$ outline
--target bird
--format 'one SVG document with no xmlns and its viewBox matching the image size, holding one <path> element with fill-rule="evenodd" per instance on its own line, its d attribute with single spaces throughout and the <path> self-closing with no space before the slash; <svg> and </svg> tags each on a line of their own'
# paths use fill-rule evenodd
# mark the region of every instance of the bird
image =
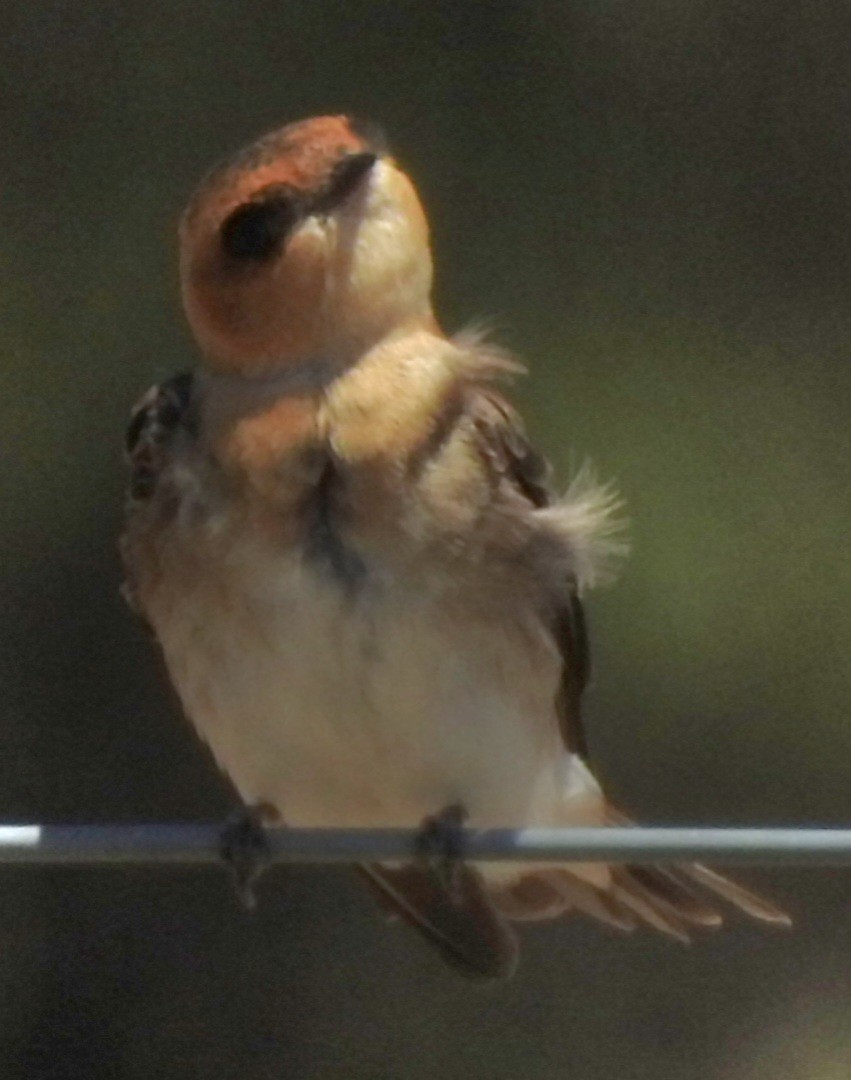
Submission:
<svg viewBox="0 0 851 1080">
<path fill-rule="evenodd" d="M 122 548 L 126 597 L 154 632 L 185 714 L 246 807 L 264 827 L 409 827 L 419 830 L 421 854 L 407 862 L 361 864 L 357 872 L 386 910 L 417 930 L 460 972 L 481 979 L 507 978 L 518 964 L 518 924 L 580 912 L 625 933 L 643 925 L 680 939 L 720 924 L 719 899 L 768 924 L 788 925 L 785 912 L 704 866 L 466 863 L 454 842 L 464 828 L 610 826 L 628 822 L 593 775 L 580 706 L 591 668 L 582 597 L 607 573 L 620 548 L 617 495 L 583 469 L 561 495 L 503 388 L 523 367 L 479 333 L 447 335 L 433 312 L 430 230 L 418 193 L 377 126 L 345 114 L 299 120 L 264 136 L 208 173 L 189 200 L 179 226 L 181 300 L 199 356 L 199 365 L 151 388 L 133 412 L 127 435 L 130 484 Z"/>
</svg>

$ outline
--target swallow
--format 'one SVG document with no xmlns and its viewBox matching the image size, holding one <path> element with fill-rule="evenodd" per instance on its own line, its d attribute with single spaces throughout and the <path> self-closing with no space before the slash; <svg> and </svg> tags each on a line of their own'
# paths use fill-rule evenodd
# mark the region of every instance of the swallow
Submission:
<svg viewBox="0 0 851 1080">
<path fill-rule="evenodd" d="M 260 139 L 206 176 L 191 198 L 180 223 L 182 303 L 201 358 L 197 369 L 153 388 L 136 409 L 127 435 L 132 475 L 123 550 L 127 595 L 152 628 L 187 716 L 247 807 L 263 807 L 263 821 L 294 827 L 420 827 L 426 856 L 405 865 L 363 864 L 359 873 L 384 906 L 421 932 L 460 971 L 487 979 L 511 974 L 519 951 L 514 924 L 582 912 L 623 932 L 645 925 L 684 941 L 692 930 L 719 926 L 718 898 L 769 924 L 789 923 L 778 908 L 702 866 L 468 864 L 432 855 L 451 851 L 452 828 L 603 826 L 624 822 L 592 774 L 580 703 L 589 675 L 589 651 L 581 596 L 603 576 L 617 545 L 615 498 L 583 472 L 561 497 L 499 384 L 523 369 L 477 335 L 446 336 L 433 314 L 430 233 L 418 194 L 377 128 L 345 116 L 326 116 L 291 124 Z"/>
</svg>

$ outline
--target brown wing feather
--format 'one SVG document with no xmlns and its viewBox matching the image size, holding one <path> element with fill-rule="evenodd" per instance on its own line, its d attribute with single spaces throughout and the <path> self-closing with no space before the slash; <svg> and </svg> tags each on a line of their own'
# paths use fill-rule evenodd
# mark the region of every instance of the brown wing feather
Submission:
<svg viewBox="0 0 851 1080">
<path fill-rule="evenodd" d="M 607 894 L 579 880 L 566 869 L 528 875 L 512 888 L 494 896 L 498 906 L 510 918 L 545 918 L 560 913 L 545 885 L 561 889 L 566 904 L 625 930 L 638 920 L 679 939 L 688 940 L 687 925 L 711 929 L 721 924 L 721 915 L 693 887 L 698 885 L 758 920 L 781 926 L 789 925 L 788 916 L 773 905 L 705 867 L 696 864 L 673 867 L 649 866 L 621 866 L 612 868 L 612 884 Z M 519 417 L 506 400 L 490 387 L 475 387 L 470 407 L 481 441 L 492 467 L 517 496 L 537 508 L 549 506 L 554 498 L 548 483 L 549 470 L 545 459 L 530 445 Z M 588 760 L 587 738 L 581 716 L 581 697 L 590 677 L 590 655 L 583 607 L 574 582 L 569 582 L 570 592 L 556 614 L 553 631 L 562 659 L 561 679 L 555 705 L 560 728 L 567 750 Z M 612 809 L 610 824 L 628 824 L 627 819 Z"/>
<path fill-rule="evenodd" d="M 133 407 L 125 438 L 125 448 L 130 467 L 130 480 L 129 491 L 131 499 L 140 501 L 149 498 L 155 489 L 157 478 L 167 459 L 169 441 L 176 428 L 186 422 L 191 398 L 193 377 L 191 373 L 181 373 L 151 387 Z"/>
<path fill-rule="evenodd" d="M 491 387 L 477 386 L 471 395 L 469 409 L 491 466 L 514 491 L 534 507 L 541 508 L 551 505 L 554 497 L 549 481 L 550 469 L 546 459 L 530 444 L 520 417 L 504 397 Z M 556 613 L 553 622 L 554 639 L 562 657 L 562 674 L 555 705 L 560 728 L 567 750 L 588 760 L 588 743 L 581 712 L 581 697 L 590 677 L 590 654 L 584 610 L 574 581 L 569 581 L 567 598 Z"/>
</svg>

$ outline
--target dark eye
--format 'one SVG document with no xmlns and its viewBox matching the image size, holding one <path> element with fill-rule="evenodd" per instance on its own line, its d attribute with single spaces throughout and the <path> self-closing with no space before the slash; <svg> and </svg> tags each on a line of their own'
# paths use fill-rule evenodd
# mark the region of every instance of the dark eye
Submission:
<svg viewBox="0 0 851 1080">
<path fill-rule="evenodd" d="M 297 216 L 291 197 L 275 194 L 246 203 L 239 207 L 230 214 L 221 227 L 221 238 L 222 248 L 229 257 L 235 260 L 248 262 L 268 260 L 278 250 L 284 238 L 295 222 Z"/>
</svg>

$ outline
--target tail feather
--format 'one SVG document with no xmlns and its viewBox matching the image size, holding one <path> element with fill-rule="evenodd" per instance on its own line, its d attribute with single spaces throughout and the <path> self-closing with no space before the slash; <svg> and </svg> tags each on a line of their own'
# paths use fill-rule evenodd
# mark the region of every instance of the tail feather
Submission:
<svg viewBox="0 0 851 1080">
<path fill-rule="evenodd" d="M 389 867 L 379 864 L 360 864 L 358 870 L 384 908 L 398 916 L 424 936 L 452 966 L 468 976 L 486 979 L 507 978 L 516 968 L 518 949 L 516 937 L 502 915 L 495 909 L 476 870 L 466 865 L 458 865 L 452 893 L 429 868 L 414 866 Z"/>
<path fill-rule="evenodd" d="M 687 881 L 683 880 L 683 874 L 667 867 L 655 866 L 631 866 L 624 868 L 630 877 L 652 891 L 676 910 L 680 918 L 690 924 L 711 929 L 720 927 L 723 920 L 719 912 L 699 896 Z"/>
<path fill-rule="evenodd" d="M 511 920 L 554 918 L 573 907 L 615 928 L 628 931 L 642 924 L 685 942 L 689 941 L 689 927 L 716 929 L 722 925 L 723 916 L 712 901 L 721 899 L 754 919 L 776 926 L 789 927 L 792 921 L 784 911 L 736 883 L 699 863 L 673 866 L 647 865 L 602 866 L 598 879 L 588 879 L 585 865 L 529 870 L 510 885 L 501 885 L 499 894 L 494 896 L 495 904 Z M 634 823 L 610 804 L 605 813 L 606 825 L 628 827 Z M 562 908 L 553 903 L 550 908 L 541 902 L 541 889 L 547 885 L 558 891 L 565 902 Z M 706 899 L 701 891 L 711 894 Z"/>
<path fill-rule="evenodd" d="M 612 895 L 622 904 L 636 914 L 643 923 L 667 935 L 687 944 L 690 938 L 682 923 L 673 909 L 669 908 L 636 882 L 628 879 L 623 883 L 613 883 Z"/>
<path fill-rule="evenodd" d="M 569 900 L 542 875 L 530 874 L 502 888 L 492 887 L 491 897 L 499 912 L 505 917 L 513 921 L 536 921 L 554 919 L 566 913 L 570 906 Z"/>
<path fill-rule="evenodd" d="M 432 870 L 422 865 L 392 866 L 373 864 L 358 866 L 360 873 L 383 907 L 420 932 L 449 963 L 468 976 L 489 979 L 504 978 L 514 973 L 519 946 L 509 923 L 557 918 L 575 909 L 625 933 L 645 925 L 687 944 L 691 929 L 718 929 L 723 917 L 713 901 L 722 900 L 754 919 L 780 928 L 792 925 L 789 916 L 773 904 L 705 866 L 696 863 L 673 866 L 584 864 L 561 866 L 535 866 L 507 876 L 505 868 L 493 874 L 460 863 L 451 891 Z M 616 810 L 609 810 L 609 825 L 633 824 Z"/>
<path fill-rule="evenodd" d="M 494 904 L 505 917 L 513 921 L 524 921 L 557 918 L 573 908 L 621 931 L 630 931 L 643 924 L 684 942 L 690 941 L 689 927 L 706 930 L 718 929 L 724 921 L 721 912 L 697 892 L 696 884 L 757 920 L 777 926 L 789 926 L 791 921 L 786 913 L 738 884 L 699 864 L 672 867 L 656 866 L 612 866 L 609 887 L 599 887 L 575 876 L 569 868 L 538 869 L 526 873 L 519 880 L 490 889 Z M 561 897 L 560 904 L 553 899 L 553 890 Z"/>
<path fill-rule="evenodd" d="M 642 867 L 628 866 L 615 873 L 627 872 L 629 876 L 651 891 L 655 898 L 665 900 L 674 907 L 680 919 L 690 923 L 708 928 L 716 928 L 723 923 L 722 915 L 694 889 L 696 884 L 716 898 L 720 898 L 756 920 L 779 926 L 787 927 L 791 925 L 791 918 L 780 909 L 737 883 L 698 863 L 667 867 L 655 865 Z M 635 825 L 632 820 L 609 803 L 606 809 L 606 824 L 610 826 L 629 827 Z"/>
<path fill-rule="evenodd" d="M 702 886 L 744 912 L 756 920 L 783 927 L 791 927 L 791 918 L 786 912 L 735 882 L 700 864 L 692 864 L 682 869 L 688 876 Z"/>
<path fill-rule="evenodd" d="M 571 906 L 621 931 L 632 932 L 638 925 L 633 913 L 626 907 L 610 892 L 596 887 L 579 878 L 574 877 L 568 870 L 552 870 L 543 873 L 547 881 L 551 882 L 569 902 Z"/>
</svg>

